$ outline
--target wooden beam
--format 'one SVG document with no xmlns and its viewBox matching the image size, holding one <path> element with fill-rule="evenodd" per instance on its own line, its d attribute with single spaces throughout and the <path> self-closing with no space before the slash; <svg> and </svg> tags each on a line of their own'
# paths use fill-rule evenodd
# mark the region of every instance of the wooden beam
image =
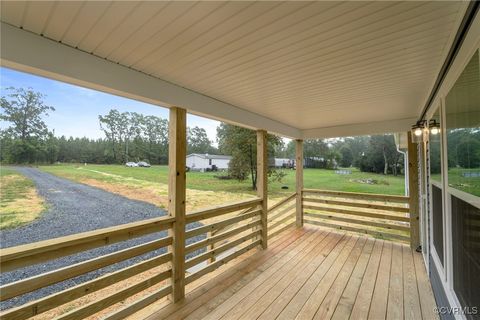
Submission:
<svg viewBox="0 0 480 320">
<path fill-rule="evenodd" d="M 303 227 L 303 203 L 302 199 L 303 185 L 303 140 L 296 140 L 296 227 Z"/>
<path fill-rule="evenodd" d="M 410 219 L 410 245 L 412 249 L 417 249 L 420 245 L 419 222 L 419 185 L 418 162 L 418 153 L 417 144 L 413 143 L 412 139 L 411 132 L 408 132 L 408 164 L 409 186 L 409 197 Z"/>
<path fill-rule="evenodd" d="M 186 212 L 185 208 L 186 194 L 186 110 L 176 107 L 170 108 L 169 131 L 169 201 L 168 211 L 170 216 L 175 218 L 172 229 L 168 230 L 173 239 L 173 242 L 170 248 L 172 255 L 172 278 L 171 276 L 172 288 L 171 299 L 175 302 L 182 300 L 185 294 L 185 230 Z"/>
<path fill-rule="evenodd" d="M 262 205 L 261 203 L 262 211 L 261 215 L 262 237 L 262 248 L 266 249 L 268 245 L 268 234 L 267 230 L 268 226 L 267 216 L 268 212 L 268 182 L 267 178 L 268 160 L 267 132 L 264 130 L 257 130 L 257 186 L 256 184 L 258 197 L 262 199 Z"/>
</svg>

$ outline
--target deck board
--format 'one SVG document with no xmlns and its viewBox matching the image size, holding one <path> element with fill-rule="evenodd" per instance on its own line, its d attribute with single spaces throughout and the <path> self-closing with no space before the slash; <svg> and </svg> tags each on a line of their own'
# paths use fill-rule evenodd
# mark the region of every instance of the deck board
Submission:
<svg viewBox="0 0 480 320">
<path fill-rule="evenodd" d="M 412 251 L 407 245 L 319 227 L 308 226 L 300 229 L 291 228 L 273 238 L 268 249 L 255 251 L 240 257 L 203 278 L 193 282 L 184 301 L 174 304 L 163 301 L 152 305 L 131 317 L 133 319 L 292 319 L 404 319 L 438 319 L 434 313 L 435 302 L 423 262 L 421 254 Z"/>
</svg>

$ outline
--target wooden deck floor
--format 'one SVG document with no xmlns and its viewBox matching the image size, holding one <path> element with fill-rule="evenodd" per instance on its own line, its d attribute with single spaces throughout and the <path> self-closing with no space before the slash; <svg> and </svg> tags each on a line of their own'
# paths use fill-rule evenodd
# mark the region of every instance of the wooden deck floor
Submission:
<svg viewBox="0 0 480 320">
<path fill-rule="evenodd" d="M 273 239 L 267 250 L 254 252 L 224 266 L 192 286 L 184 301 L 174 304 L 163 301 L 152 305 L 135 316 L 150 319 L 340 319 L 437 319 L 434 310 L 435 303 L 421 255 L 411 250 L 407 245 L 355 235 L 347 234 L 317 227 L 305 227 L 301 229 L 291 229 Z"/>
</svg>

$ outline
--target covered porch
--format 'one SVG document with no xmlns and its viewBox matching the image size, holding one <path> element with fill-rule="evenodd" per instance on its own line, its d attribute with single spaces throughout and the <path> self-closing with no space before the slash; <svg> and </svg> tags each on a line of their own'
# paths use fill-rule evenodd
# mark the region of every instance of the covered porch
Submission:
<svg viewBox="0 0 480 320">
<path fill-rule="evenodd" d="M 430 105 L 438 103 L 443 84 L 452 83 L 474 50 L 478 51 L 480 23 L 477 2 L 146 2 L 44 2 L 2 1 L 1 48 L 2 66 L 170 108 L 168 216 L 2 249 L 0 260 L 3 273 L 150 234 L 158 234 L 157 240 L 3 285 L 0 289 L 2 302 L 155 250 L 157 256 L 1 312 L 1 319 L 50 318 L 56 308 L 67 305 L 57 319 L 103 318 L 108 319 L 203 319 L 293 319 L 436 319 L 435 303 L 429 278 L 427 255 L 420 253 L 429 225 L 421 213 L 427 202 L 422 196 L 423 152 L 408 133 L 408 197 L 328 191 L 326 186 L 305 190 L 303 183 L 303 140 L 408 131 L 415 122 L 424 120 Z M 188 112 L 256 130 L 257 140 L 257 195 L 247 200 L 186 212 L 186 117 Z M 275 204 L 268 202 L 268 133 L 296 140 L 296 191 Z M 187 240 L 201 234 L 204 239 L 191 243 Z M 195 221 L 200 226 L 188 228 Z"/>
</svg>

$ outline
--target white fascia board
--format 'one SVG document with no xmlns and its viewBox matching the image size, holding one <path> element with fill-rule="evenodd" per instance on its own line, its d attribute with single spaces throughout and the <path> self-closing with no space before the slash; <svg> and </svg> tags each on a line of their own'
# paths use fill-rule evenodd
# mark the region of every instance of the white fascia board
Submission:
<svg viewBox="0 0 480 320">
<path fill-rule="evenodd" d="M 296 139 L 302 138 L 301 130 L 202 94 L 104 59 L 2 22 L 1 27 L 1 65 L 10 68 L 46 77 L 68 83 L 129 98 L 164 107 L 178 106 L 187 109 L 190 113 L 254 129 L 263 129 L 275 134 Z"/>
<path fill-rule="evenodd" d="M 310 129 L 304 130 L 303 135 L 305 139 L 314 138 L 330 138 L 341 137 L 356 136 L 378 134 L 388 133 L 405 132 L 410 130 L 412 125 L 416 123 L 416 118 L 407 118 L 405 119 L 400 119 L 376 122 L 356 124 Z"/>
<path fill-rule="evenodd" d="M 460 48 L 441 85 L 430 105 L 425 118 L 427 119 L 431 118 L 436 109 L 440 104 L 441 99 L 446 96 L 470 60 L 472 56 L 480 47 L 480 10 L 476 15 Z M 420 106 L 419 116 L 425 104 L 425 103 Z"/>
</svg>

